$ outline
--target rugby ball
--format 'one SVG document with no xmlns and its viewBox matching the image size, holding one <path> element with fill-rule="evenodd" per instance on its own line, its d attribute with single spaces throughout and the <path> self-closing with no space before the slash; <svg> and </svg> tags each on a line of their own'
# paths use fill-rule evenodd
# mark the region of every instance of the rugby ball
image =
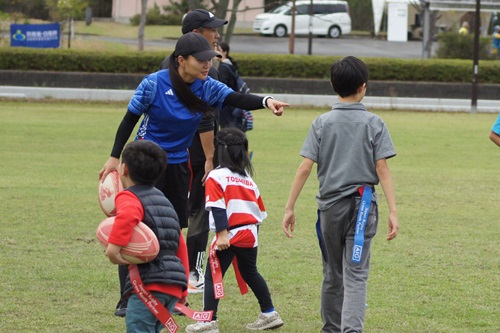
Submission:
<svg viewBox="0 0 500 333">
<path fill-rule="evenodd" d="M 147 225 L 141 222 L 135 226 L 129 243 L 121 249 L 121 254 L 123 258 L 133 264 L 142 264 L 153 260 L 158 255 L 160 247 L 158 240 L 155 234 Z M 99 241 L 104 248 L 106 248 L 109 242 L 109 236 L 113 227 L 115 216 L 109 217 L 102 221 L 97 228 L 96 235 Z"/>
<path fill-rule="evenodd" d="M 105 215 L 109 217 L 116 215 L 115 198 L 118 193 L 123 190 L 123 188 L 120 180 L 119 173 L 115 170 L 109 172 L 102 182 L 99 180 L 98 193 L 98 198 L 100 206 Z"/>
</svg>

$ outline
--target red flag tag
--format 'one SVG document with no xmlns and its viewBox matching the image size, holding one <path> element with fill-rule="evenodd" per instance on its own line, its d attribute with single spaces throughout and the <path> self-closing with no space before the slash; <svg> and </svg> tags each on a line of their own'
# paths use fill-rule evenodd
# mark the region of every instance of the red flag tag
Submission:
<svg viewBox="0 0 500 333">
<path fill-rule="evenodd" d="M 215 248 L 215 242 L 211 245 L 209 257 L 211 271 L 213 280 L 214 294 L 215 299 L 219 299 L 224 297 L 224 291 L 222 275 L 222 270 L 220 266 L 220 262 L 217 256 Z"/>
<path fill-rule="evenodd" d="M 212 310 L 208 311 L 196 311 L 182 304 L 178 303 L 174 306 L 176 310 L 181 312 L 188 317 L 196 321 L 199 321 L 208 322 L 212 320 L 213 312 Z"/>
</svg>

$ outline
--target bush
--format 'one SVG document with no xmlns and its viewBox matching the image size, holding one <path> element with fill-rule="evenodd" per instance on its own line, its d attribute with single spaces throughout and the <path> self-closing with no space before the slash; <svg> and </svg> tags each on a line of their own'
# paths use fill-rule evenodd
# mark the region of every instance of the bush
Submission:
<svg viewBox="0 0 500 333">
<path fill-rule="evenodd" d="M 80 50 L 64 49 L 0 48 L 0 70 L 33 70 L 110 73 L 136 73 L 147 74 L 158 68 L 161 62 L 171 51 L 139 52 L 122 53 L 118 52 L 89 52 Z M 473 69 L 473 64 L 471 60 L 457 59 L 429 59 L 425 60 L 413 59 L 363 58 L 370 71 L 370 80 L 399 81 L 458 82 L 469 82 Z M 238 59 L 239 68 L 242 75 L 250 77 L 288 78 L 311 79 L 329 79 L 331 63 L 341 58 L 329 56 L 279 55 L 266 55 L 266 61 L 262 61 L 262 54 L 236 54 L 232 55 Z M 500 84 L 500 61 L 490 60 L 480 60 L 479 76 L 482 83 Z"/>
<path fill-rule="evenodd" d="M 461 34 L 450 32 L 438 34 L 439 47 L 436 51 L 436 57 L 444 59 L 473 59 L 474 43 L 474 34 L 462 35 Z M 480 41 L 479 58 L 484 60 L 491 59 L 491 54 L 490 50 L 491 46 L 491 39 L 487 37 L 480 37 Z"/>
</svg>

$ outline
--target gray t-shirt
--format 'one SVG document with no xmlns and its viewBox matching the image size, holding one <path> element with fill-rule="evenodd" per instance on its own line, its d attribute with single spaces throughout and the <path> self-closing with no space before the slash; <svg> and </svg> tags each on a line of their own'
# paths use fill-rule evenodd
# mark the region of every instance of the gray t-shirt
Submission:
<svg viewBox="0 0 500 333">
<path fill-rule="evenodd" d="M 331 111 L 317 117 L 313 122 L 299 155 L 317 162 L 317 174 L 319 182 L 319 192 L 316 196 L 320 210 L 324 210 L 340 199 L 356 192 L 358 188 L 364 185 L 375 186 L 379 181 L 376 171 L 376 161 L 393 157 L 396 153 L 391 137 L 385 124 L 380 117 L 367 111 L 362 103 L 335 103 Z"/>
</svg>

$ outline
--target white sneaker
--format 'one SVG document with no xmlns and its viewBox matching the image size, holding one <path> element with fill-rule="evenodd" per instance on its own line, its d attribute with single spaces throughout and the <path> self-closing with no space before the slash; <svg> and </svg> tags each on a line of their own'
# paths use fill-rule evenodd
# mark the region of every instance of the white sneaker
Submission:
<svg viewBox="0 0 500 333">
<path fill-rule="evenodd" d="M 186 332 L 189 333 L 203 332 L 204 333 L 220 333 L 218 327 L 218 322 L 216 321 L 212 321 L 210 322 L 198 322 L 195 324 L 188 325 L 186 328 Z"/>
<path fill-rule="evenodd" d="M 275 329 L 281 327 L 284 323 L 277 311 L 275 311 L 269 314 L 265 314 L 263 313 L 259 314 L 258 319 L 253 323 L 248 324 L 245 328 L 252 330 L 262 330 Z"/>
<path fill-rule="evenodd" d="M 204 276 L 200 275 L 198 278 L 192 271 L 190 274 L 190 278 L 188 284 L 188 293 L 191 294 L 202 293 L 204 289 Z"/>
</svg>

